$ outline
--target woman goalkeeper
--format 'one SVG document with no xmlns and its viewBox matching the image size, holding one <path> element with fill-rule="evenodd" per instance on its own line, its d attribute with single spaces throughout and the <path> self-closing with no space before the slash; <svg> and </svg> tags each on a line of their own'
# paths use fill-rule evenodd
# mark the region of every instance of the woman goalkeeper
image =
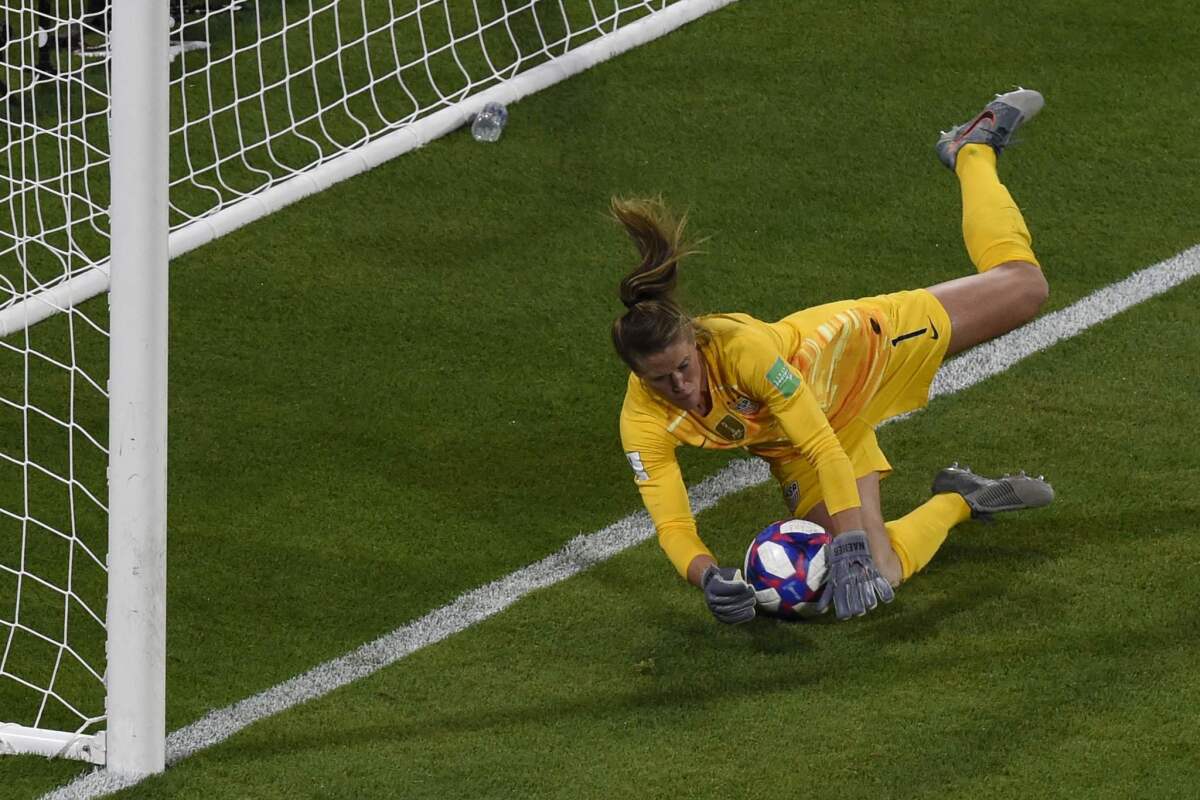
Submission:
<svg viewBox="0 0 1200 800">
<path fill-rule="evenodd" d="M 767 460 L 793 515 L 814 521 L 833 533 L 823 605 L 833 604 L 840 619 L 860 615 L 893 597 L 893 588 L 926 566 L 953 526 L 971 517 L 1047 505 L 1054 493 L 1045 481 L 1021 475 L 989 479 L 954 465 L 935 476 L 932 498 L 897 521 L 883 520 L 878 484 L 891 470 L 873 431 L 882 420 L 926 405 L 931 382 L 944 358 L 1011 330 L 1035 317 L 1049 291 L 1020 211 L 996 174 L 996 159 L 1020 124 L 1032 118 L 1044 104 L 1040 93 L 1023 89 L 998 96 L 977 117 L 940 136 L 938 156 L 958 177 L 962 192 L 964 241 L 978 273 L 923 289 L 817 306 L 767 324 L 744 314 L 720 314 L 691 318 L 672 299 L 679 265 L 690 252 L 683 228 L 658 201 L 613 200 L 612 211 L 636 245 L 642 261 L 619 285 L 626 311 L 612 326 L 613 345 L 631 371 L 620 419 L 621 442 L 665 553 L 681 576 L 703 590 L 712 613 L 724 623 L 744 622 L 754 617 L 754 592 L 735 568 L 720 566 L 699 538 L 674 450 L 681 444 L 714 448 L 744 447 Z"/>
</svg>

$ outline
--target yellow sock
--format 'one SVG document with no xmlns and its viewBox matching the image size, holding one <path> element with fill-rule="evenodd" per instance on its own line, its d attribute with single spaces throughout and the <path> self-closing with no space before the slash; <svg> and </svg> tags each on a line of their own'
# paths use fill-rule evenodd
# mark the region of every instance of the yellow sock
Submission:
<svg viewBox="0 0 1200 800">
<path fill-rule="evenodd" d="M 901 562 L 904 581 L 927 565 L 944 541 L 953 526 L 970 518 L 970 508 L 960 495 L 953 493 L 937 494 L 922 505 L 900 519 L 885 524 L 891 543 Z"/>
<path fill-rule="evenodd" d="M 964 239 L 969 256 L 979 272 L 983 272 L 1008 261 L 1024 261 L 1039 265 L 1031 248 L 1031 237 L 1020 211 L 1008 191 L 999 180 L 996 168 L 996 153 L 990 146 L 982 144 L 967 144 L 959 150 L 956 157 L 956 170 L 962 193 L 963 214 L 962 225 Z"/>
</svg>

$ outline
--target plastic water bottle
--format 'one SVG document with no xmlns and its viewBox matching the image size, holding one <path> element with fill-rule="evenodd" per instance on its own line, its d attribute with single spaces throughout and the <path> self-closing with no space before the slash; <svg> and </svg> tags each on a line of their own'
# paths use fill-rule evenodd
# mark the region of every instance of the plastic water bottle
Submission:
<svg viewBox="0 0 1200 800">
<path fill-rule="evenodd" d="M 476 141 L 485 142 L 495 142 L 500 138 L 508 118 L 508 114 L 505 106 L 499 103 L 492 102 L 485 105 L 475 116 L 471 125 L 471 134 Z"/>
</svg>

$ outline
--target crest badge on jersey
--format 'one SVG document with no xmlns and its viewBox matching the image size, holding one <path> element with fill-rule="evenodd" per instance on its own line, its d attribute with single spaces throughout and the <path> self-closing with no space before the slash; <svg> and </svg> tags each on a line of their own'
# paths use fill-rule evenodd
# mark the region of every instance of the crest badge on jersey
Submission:
<svg viewBox="0 0 1200 800">
<path fill-rule="evenodd" d="M 716 426 L 715 431 L 725 438 L 734 441 L 738 441 L 744 438 L 745 434 L 745 427 L 743 423 L 735 417 L 731 415 L 725 415 Z"/>
<path fill-rule="evenodd" d="M 800 502 L 801 495 L 797 481 L 792 481 L 782 487 L 785 501 L 790 509 L 794 514 Z"/>
<path fill-rule="evenodd" d="M 738 413 L 744 415 L 751 415 L 756 413 L 762 408 L 760 403 L 747 397 L 741 396 L 735 401 L 734 410 Z"/>
</svg>

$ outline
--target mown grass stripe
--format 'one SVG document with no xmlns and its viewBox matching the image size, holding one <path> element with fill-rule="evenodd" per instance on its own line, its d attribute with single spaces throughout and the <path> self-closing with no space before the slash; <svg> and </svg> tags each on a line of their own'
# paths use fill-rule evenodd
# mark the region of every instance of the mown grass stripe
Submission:
<svg viewBox="0 0 1200 800">
<path fill-rule="evenodd" d="M 223 741 L 252 724 L 364 678 L 422 648 L 441 641 L 500 612 L 534 590 L 551 586 L 654 536 L 648 514 L 639 511 L 593 533 L 578 536 L 546 558 L 463 595 L 456 600 L 367 644 L 261 693 L 216 711 L 169 735 L 167 742 L 167 764 L 172 765 Z M 1200 273 L 1200 248 L 1199 244 L 1171 258 L 1140 271 L 1119 282 L 1100 289 L 1077 302 L 947 362 L 936 379 L 930 396 L 953 394 L 1007 370 L 1024 359 L 1169 290 Z M 727 496 L 766 481 L 770 476 L 764 462 L 742 458 L 691 488 L 690 499 L 697 514 L 711 507 Z M 99 769 L 43 796 L 43 800 L 82 800 L 100 797 L 140 783 L 143 777 L 118 775 Z"/>
</svg>

